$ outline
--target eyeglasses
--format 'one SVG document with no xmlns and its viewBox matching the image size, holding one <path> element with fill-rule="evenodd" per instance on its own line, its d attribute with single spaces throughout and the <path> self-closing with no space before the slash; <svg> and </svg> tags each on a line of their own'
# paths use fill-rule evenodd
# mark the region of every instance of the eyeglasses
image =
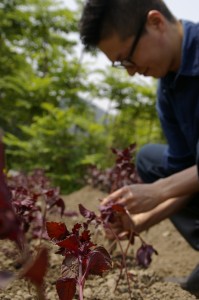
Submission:
<svg viewBox="0 0 199 300">
<path fill-rule="evenodd" d="M 145 26 L 146 21 L 144 19 L 144 22 L 142 22 L 140 27 L 135 38 L 131 47 L 130 53 L 129 54 L 127 58 L 121 61 L 115 61 L 112 63 L 112 67 L 119 68 L 131 68 L 136 67 L 136 65 L 131 59 L 139 41 L 143 33 Z"/>
</svg>

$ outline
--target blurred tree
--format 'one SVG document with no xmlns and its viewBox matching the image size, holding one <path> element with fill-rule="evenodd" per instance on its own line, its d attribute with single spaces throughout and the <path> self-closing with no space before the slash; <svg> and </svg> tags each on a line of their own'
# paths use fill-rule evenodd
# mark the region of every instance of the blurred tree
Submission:
<svg viewBox="0 0 199 300">
<path fill-rule="evenodd" d="M 27 171 L 36 168 L 41 168 L 45 170 L 49 177 L 51 177 L 55 183 L 61 186 L 62 191 L 69 192 L 79 187 L 84 184 L 85 170 L 85 166 L 91 163 L 96 163 L 101 159 L 100 154 L 104 152 L 105 146 L 107 143 L 107 138 L 104 131 L 104 126 L 96 123 L 94 112 L 90 108 L 90 114 L 85 113 L 79 114 L 75 107 L 64 109 L 57 108 L 53 105 L 48 103 L 43 103 L 42 106 L 48 113 L 42 117 L 38 116 L 34 117 L 31 126 L 20 126 L 26 138 L 22 140 L 10 133 L 4 138 L 5 142 L 9 146 L 7 152 L 12 156 L 12 167 L 19 170 L 20 166 Z"/>
<path fill-rule="evenodd" d="M 112 100 L 116 112 L 115 117 L 109 125 L 109 132 L 113 138 L 113 146 L 121 148 L 126 147 L 132 142 L 137 144 L 137 148 L 146 143 L 159 141 L 164 142 L 164 139 L 156 113 L 155 105 L 156 97 L 156 82 L 154 79 L 150 84 L 145 81 L 132 79 L 127 76 L 124 70 L 112 70 L 104 73 L 104 77 L 101 82 L 100 91 L 100 96 Z"/>
<path fill-rule="evenodd" d="M 43 111 L 41 105 L 43 101 L 48 101 L 58 106 L 69 105 L 74 102 L 79 105 L 82 110 L 86 105 L 78 98 L 78 91 L 88 88 L 77 76 L 79 65 L 77 57 L 75 57 L 73 48 L 77 44 L 69 37 L 69 33 L 77 31 L 77 25 L 75 13 L 64 7 L 61 2 L 49 0 L 8 0 L 0 4 L 0 88 L 1 109 L 0 125 L 5 130 L 19 135 L 21 133 L 17 125 L 30 124 L 34 115 L 42 115 Z M 84 75 L 84 69 L 80 70 Z"/>
</svg>

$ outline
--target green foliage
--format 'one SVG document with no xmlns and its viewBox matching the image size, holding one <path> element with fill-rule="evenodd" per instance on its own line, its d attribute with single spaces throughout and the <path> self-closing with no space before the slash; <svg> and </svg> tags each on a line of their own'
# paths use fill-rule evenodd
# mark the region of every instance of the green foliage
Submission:
<svg viewBox="0 0 199 300">
<path fill-rule="evenodd" d="M 75 49 L 77 42 L 75 38 L 78 28 L 78 12 L 74 12 L 65 7 L 61 1 L 55 0 L 5 0 L 0 5 L 0 99 L 1 106 L 0 127 L 5 133 L 5 139 L 8 167 L 13 169 L 30 171 L 38 166 L 44 168 L 57 185 L 62 186 L 62 191 L 69 192 L 76 189 L 82 185 L 87 165 L 95 164 L 100 168 L 105 168 L 112 165 L 113 158 L 110 150 L 111 146 L 121 148 L 127 147 L 131 143 L 136 142 L 138 147 L 146 142 L 162 140 L 161 134 L 155 111 L 155 85 L 147 85 L 142 82 L 136 83 L 125 76 L 125 72 L 106 72 L 100 71 L 102 80 L 97 82 L 89 82 L 89 68 L 84 66 L 77 56 Z M 107 112 L 103 119 L 97 120 L 94 108 L 90 105 L 93 97 L 100 99 L 107 98 L 114 102 L 117 114 L 113 116 Z M 82 1 L 77 1 L 80 7 Z M 83 96 L 87 101 L 82 101 Z"/>
<path fill-rule="evenodd" d="M 21 126 L 21 130 L 26 138 L 22 140 L 10 133 L 6 134 L 4 140 L 8 148 L 7 153 L 12 167 L 18 170 L 22 167 L 28 172 L 35 168 L 43 168 L 52 179 L 54 179 L 55 183 L 61 185 L 63 191 L 69 192 L 79 187 L 84 184 L 85 166 L 91 163 L 98 164 L 101 154 L 105 150 L 107 141 L 104 131 L 104 127 L 94 121 L 94 115 L 92 111 L 85 112 L 80 115 L 75 107 L 66 109 L 57 108 L 48 103 L 43 103 L 43 107 L 47 113 L 42 117 L 34 116 L 31 126 Z"/>
<path fill-rule="evenodd" d="M 31 124 L 33 115 L 42 115 L 43 111 L 40 105 L 45 101 L 49 101 L 59 106 L 63 99 L 71 98 L 71 92 L 65 87 L 74 85 L 73 76 L 66 76 L 67 73 L 77 74 L 77 65 L 66 57 L 72 54 L 73 48 L 76 43 L 67 37 L 68 33 L 77 30 L 77 24 L 74 13 L 60 5 L 58 1 L 46 0 L 24 0 L 12 1 L 6 0 L 0 7 L 0 90 L 1 110 L 0 125 L 5 130 L 20 135 L 20 131 L 15 128 L 22 124 Z"/>
<path fill-rule="evenodd" d="M 159 121 L 156 114 L 155 104 L 156 98 L 156 80 L 149 84 L 140 80 L 135 81 L 135 79 L 131 80 L 122 69 L 114 71 L 111 68 L 111 71 L 105 73 L 103 81 L 101 83 L 101 87 L 100 92 L 102 96 L 113 101 L 117 113 L 113 121 L 110 125 L 110 133 L 113 137 L 113 147 L 117 147 L 122 148 L 126 147 L 130 144 L 136 142 L 138 148 L 148 142 L 157 142 L 164 141 L 160 127 Z"/>
</svg>

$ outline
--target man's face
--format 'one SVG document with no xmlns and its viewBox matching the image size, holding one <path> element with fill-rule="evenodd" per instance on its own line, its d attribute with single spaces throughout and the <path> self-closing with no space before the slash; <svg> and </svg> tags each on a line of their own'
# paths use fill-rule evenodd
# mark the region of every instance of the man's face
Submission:
<svg viewBox="0 0 199 300">
<path fill-rule="evenodd" d="M 163 77 L 170 71 L 175 71 L 175 57 L 171 41 L 169 40 L 168 27 L 168 23 L 159 13 L 156 15 L 152 13 L 153 20 L 151 22 L 151 19 L 146 21 L 144 33 L 140 36 L 133 53 L 131 53 L 132 47 L 136 38 L 135 36 L 130 37 L 126 40 L 122 40 L 119 35 L 115 33 L 109 38 L 105 39 L 100 42 L 98 46 L 101 51 L 105 53 L 108 58 L 113 62 L 113 67 L 115 62 L 121 62 L 124 66 L 131 77 L 136 73 L 141 74 L 145 76 L 151 76 L 155 78 L 159 78 Z"/>
</svg>

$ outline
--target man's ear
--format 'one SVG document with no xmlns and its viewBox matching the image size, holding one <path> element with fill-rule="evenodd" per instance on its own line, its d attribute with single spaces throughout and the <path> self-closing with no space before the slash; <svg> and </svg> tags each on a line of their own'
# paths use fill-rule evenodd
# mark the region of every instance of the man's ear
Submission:
<svg viewBox="0 0 199 300">
<path fill-rule="evenodd" d="M 147 17 L 146 26 L 152 27 L 157 30 L 157 29 L 162 31 L 163 30 L 165 29 L 165 24 L 166 26 L 165 22 L 166 20 L 165 18 L 159 11 L 155 10 L 152 10 L 148 12 Z"/>
</svg>

